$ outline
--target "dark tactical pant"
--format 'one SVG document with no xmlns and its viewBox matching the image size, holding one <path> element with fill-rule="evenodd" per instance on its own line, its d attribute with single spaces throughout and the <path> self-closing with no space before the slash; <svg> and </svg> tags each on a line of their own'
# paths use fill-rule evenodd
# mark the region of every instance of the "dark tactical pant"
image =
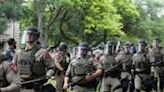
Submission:
<svg viewBox="0 0 164 92">
<path fill-rule="evenodd" d="M 141 90 L 143 90 L 147 92 L 150 92 L 152 89 L 152 82 L 151 78 L 149 74 L 136 74 L 134 79 L 134 83 L 136 92 L 141 92 Z"/>
</svg>

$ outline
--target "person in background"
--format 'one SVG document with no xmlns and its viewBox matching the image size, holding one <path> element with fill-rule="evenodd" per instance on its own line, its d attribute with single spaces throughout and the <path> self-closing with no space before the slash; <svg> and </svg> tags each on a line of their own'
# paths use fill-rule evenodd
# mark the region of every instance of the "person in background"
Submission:
<svg viewBox="0 0 164 92">
<path fill-rule="evenodd" d="M 9 38 L 7 42 L 9 47 L 7 48 L 6 53 L 7 60 L 10 64 L 11 63 L 15 53 L 16 46 L 16 42 L 13 38 Z"/>
</svg>

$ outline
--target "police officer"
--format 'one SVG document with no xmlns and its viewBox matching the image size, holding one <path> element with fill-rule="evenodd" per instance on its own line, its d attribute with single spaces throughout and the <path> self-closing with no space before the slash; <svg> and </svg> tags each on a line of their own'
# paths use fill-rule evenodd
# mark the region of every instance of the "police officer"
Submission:
<svg viewBox="0 0 164 92">
<path fill-rule="evenodd" d="M 116 61 L 119 63 L 123 63 L 121 65 L 121 83 L 123 88 L 123 92 L 129 92 L 129 83 L 132 79 L 131 72 L 131 68 L 133 60 L 132 59 L 132 53 L 131 55 L 129 48 L 130 50 L 130 46 L 129 42 L 126 42 L 123 47 L 123 51 L 119 53 L 116 57 Z"/>
<path fill-rule="evenodd" d="M 25 32 L 25 48 L 22 48 L 20 52 L 16 53 L 16 54 L 13 60 L 13 63 L 16 64 L 17 67 L 21 76 L 22 81 L 26 81 L 31 80 L 45 76 L 49 76 L 53 75 L 54 71 L 53 69 L 54 65 L 50 56 L 46 50 L 40 47 L 37 43 L 39 36 L 39 32 L 37 28 L 35 27 L 28 27 L 26 31 Z M 40 89 L 43 84 L 45 81 L 46 80 L 42 81 L 27 84 L 23 85 L 23 88 L 28 89 L 33 89 L 37 92 L 40 92 Z"/>
<path fill-rule="evenodd" d="M 158 92 L 162 92 L 163 86 L 164 85 L 162 79 L 163 81 L 163 76 L 164 78 L 163 73 L 162 71 L 164 71 L 163 69 L 164 69 L 162 66 L 156 65 L 154 64 L 161 62 L 163 60 L 162 53 L 162 48 L 160 46 L 160 39 L 158 38 L 154 38 L 152 43 L 152 47 L 149 51 L 149 59 L 152 64 L 151 70 L 151 74 L 153 79 L 153 89 Z M 163 63 L 159 64 L 162 65 L 162 64 Z M 157 85 L 160 84 L 160 86 Z"/>
<path fill-rule="evenodd" d="M 103 68 L 105 72 L 105 75 L 103 76 L 102 83 L 101 92 L 122 92 L 121 84 L 119 78 L 120 75 L 119 70 L 120 72 L 119 68 L 121 67 L 116 67 L 118 68 L 111 70 L 109 73 L 107 70 L 110 68 L 114 67 L 116 64 L 115 56 L 112 49 L 113 49 L 113 44 L 111 42 L 107 42 L 106 47 L 105 45 L 104 55 L 100 58 L 100 62 L 102 63 Z M 107 74 L 106 72 L 107 71 Z"/>
<path fill-rule="evenodd" d="M 103 54 L 103 49 L 102 51 L 103 46 L 99 45 L 98 44 L 98 49 L 97 49 L 92 52 L 93 56 L 93 62 L 95 66 L 99 64 L 100 62 L 99 63 L 100 59 L 100 58 Z"/>
<path fill-rule="evenodd" d="M 64 78 L 65 72 L 69 64 L 70 60 L 70 54 L 67 50 L 68 48 L 66 43 L 62 42 L 63 43 L 60 43 L 59 48 L 59 52 L 58 52 L 56 56 L 55 54 L 55 64 L 57 69 L 56 76 L 56 88 L 57 90 L 55 91 L 60 92 L 63 90 L 61 90 L 63 86 L 64 82 Z"/>
<path fill-rule="evenodd" d="M 1 52 L 0 53 L 0 92 L 20 92 L 21 86 L 20 81 L 21 83 L 20 78 L 20 76 L 16 69 L 15 68 L 11 63 L 5 61 L 7 60 L 6 55 Z M 0 49 L 2 49 L 4 43 L 1 43 L 0 41 Z"/>
<path fill-rule="evenodd" d="M 141 39 L 138 44 L 138 51 L 135 55 L 134 53 L 133 60 L 133 67 L 132 72 L 134 73 L 135 70 L 134 86 L 135 84 L 135 92 L 141 92 L 141 89 L 145 90 L 147 92 L 151 91 L 151 86 L 153 85 L 149 82 L 151 82 L 150 75 L 150 64 L 148 59 L 147 54 L 145 51 L 146 47 L 146 42 L 142 39 Z"/>
<path fill-rule="evenodd" d="M 70 81 L 74 83 L 75 82 L 77 82 L 75 86 L 73 86 L 73 92 L 93 92 L 97 91 L 95 89 L 95 85 L 94 85 L 96 81 L 95 81 L 97 77 L 101 75 L 102 73 L 102 69 L 101 65 L 100 65 L 96 67 L 94 67 L 94 66 L 89 56 L 88 57 L 89 45 L 85 42 L 83 42 L 79 44 L 77 48 L 77 54 L 76 58 L 71 61 L 69 65 L 65 75 L 64 84 L 63 88 L 65 89 L 68 88 L 68 82 Z M 79 81 L 80 80 L 82 81 Z"/>
</svg>

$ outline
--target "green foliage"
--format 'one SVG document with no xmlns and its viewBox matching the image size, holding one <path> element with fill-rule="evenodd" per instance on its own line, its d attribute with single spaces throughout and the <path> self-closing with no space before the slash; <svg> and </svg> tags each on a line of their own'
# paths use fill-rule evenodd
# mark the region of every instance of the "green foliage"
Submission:
<svg viewBox="0 0 164 92">
<path fill-rule="evenodd" d="M 18 16 L 21 15 L 21 29 L 24 30 L 24 28 L 30 25 L 38 26 L 38 18 L 37 13 L 39 9 L 42 16 L 42 24 L 43 32 L 44 36 L 47 36 L 47 42 L 54 45 L 58 44 L 62 41 L 66 41 L 69 45 L 73 46 L 77 44 L 81 41 L 87 41 L 93 45 L 98 44 L 103 41 L 104 42 L 108 40 L 119 40 L 126 41 L 124 40 L 136 41 L 140 38 L 144 38 L 150 42 L 153 36 L 158 36 L 163 39 L 164 32 L 162 31 L 164 28 L 163 23 L 164 25 L 164 17 L 161 16 L 159 17 L 160 10 L 163 9 L 163 5 L 162 1 L 158 0 L 40 0 L 34 3 L 35 0 L 31 0 L 19 5 L 22 7 L 21 12 Z"/>
<path fill-rule="evenodd" d="M 22 13 L 22 8 L 20 4 L 20 1 L 18 0 L 5 0 L 1 3 L 0 4 L 0 27 L 1 25 L 0 30 L 0 34 L 1 34 L 6 30 L 7 26 L 8 23 L 12 20 L 19 20 L 19 19 L 23 12 Z"/>
<path fill-rule="evenodd" d="M 84 21 L 85 27 L 85 31 L 83 32 L 90 33 L 94 32 L 94 30 L 98 30 L 101 31 L 105 30 L 109 32 L 107 33 L 114 34 L 120 34 L 122 33 L 120 29 L 122 28 L 122 23 L 119 22 L 121 18 L 117 13 L 116 15 L 116 10 L 112 4 L 112 2 L 110 2 L 107 0 L 88 0 L 87 4 L 88 9 L 86 9 L 86 15 Z"/>
<path fill-rule="evenodd" d="M 164 18 L 161 14 L 161 16 L 158 15 L 163 12 L 158 10 L 164 9 L 163 8 L 164 4 L 157 0 L 137 0 L 136 3 L 138 7 L 138 10 L 141 14 L 141 16 L 135 25 L 134 29 L 136 29 L 132 32 L 135 32 L 138 37 L 147 39 L 150 43 L 152 39 L 152 38 L 157 36 L 161 38 L 162 40 L 163 38 L 163 32 L 164 34 L 163 29 L 164 27 L 162 26 L 164 23 L 163 18 Z"/>
</svg>

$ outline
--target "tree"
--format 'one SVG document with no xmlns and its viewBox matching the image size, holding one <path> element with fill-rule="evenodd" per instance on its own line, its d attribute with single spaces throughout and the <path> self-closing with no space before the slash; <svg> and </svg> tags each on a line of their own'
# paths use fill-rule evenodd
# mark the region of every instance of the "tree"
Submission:
<svg viewBox="0 0 164 92">
<path fill-rule="evenodd" d="M 35 24 L 40 24 L 41 24 L 44 31 L 41 33 L 43 33 L 49 37 L 46 40 L 47 43 L 49 38 L 49 42 L 53 42 L 54 38 L 58 40 L 57 44 L 60 41 L 67 41 L 76 44 L 82 39 L 82 40 L 95 43 L 94 40 L 97 40 L 97 37 L 93 37 L 92 35 L 102 34 L 103 36 L 107 34 L 106 38 L 102 37 L 99 37 L 102 39 L 99 41 L 106 40 L 109 35 L 121 35 L 124 33 L 120 30 L 122 27 L 122 23 L 119 22 L 121 18 L 116 12 L 117 10 L 113 7 L 112 3 L 106 0 L 100 0 L 102 1 L 96 0 L 86 0 L 88 1 L 80 0 L 58 0 L 60 1 L 48 0 L 50 1 L 46 2 L 43 0 L 41 1 L 45 3 L 39 3 L 34 0 L 30 2 L 27 2 L 30 4 L 26 4 L 25 7 L 27 7 L 24 14 L 25 14 L 21 21 L 24 27 L 24 24 L 28 25 L 31 23 L 35 25 L 35 26 L 39 26 Z M 32 13 L 37 14 L 39 10 L 40 14 L 40 18 Z M 27 14 L 29 17 L 29 14 L 33 15 L 29 18 L 28 19 Z M 38 7 L 42 5 L 42 8 Z M 56 37 L 60 37 L 61 38 L 56 38 Z M 38 22 L 36 23 L 36 19 Z M 41 19 L 41 21 L 38 20 Z M 27 21 L 26 22 L 26 23 L 23 22 Z M 41 22 L 41 23 L 37 23 L 39 22 Z M 41 17 L 42 14 L 42 19 Z"/>
<path fill-rule="evenodd" d="M 20 17 L 22 13 L 22 8 L 20 4 L 21 2 L 18 0 L 4 0 L 6 1 L 1 1 L 0 6 L 0 27 L 1 25 L 0 30 L 0 34 L 1 34 L 6 30 L 7 26 L 7 24 L 11 21 L 19 20 Z"/>
<path fill-rule="evenodd" d="M 164 34 L 163 30 L 164 26 L 163 28 L 164 21 L 163 18 L 164 18 L 161 14 L 160 16 L 158 15 L 162 12 L 159 10 L 162 10 L 164 6 L 164 3 L 163 5 L 162 1 L 158 0 L 137 0 L 136 3 L 138 7 L 138 11 L 142 14 L 141 15 L 139 19 L 136 24 L 134 30 L 135 28 L 136 35 L 141 38 L 141 37 L 146 39 L 150 42 L 152 39 L 152 37 L 156 37 L 157 36 L 161 38 L 162 40 L 163 36 L 163 32 Z"/>
</svg>

